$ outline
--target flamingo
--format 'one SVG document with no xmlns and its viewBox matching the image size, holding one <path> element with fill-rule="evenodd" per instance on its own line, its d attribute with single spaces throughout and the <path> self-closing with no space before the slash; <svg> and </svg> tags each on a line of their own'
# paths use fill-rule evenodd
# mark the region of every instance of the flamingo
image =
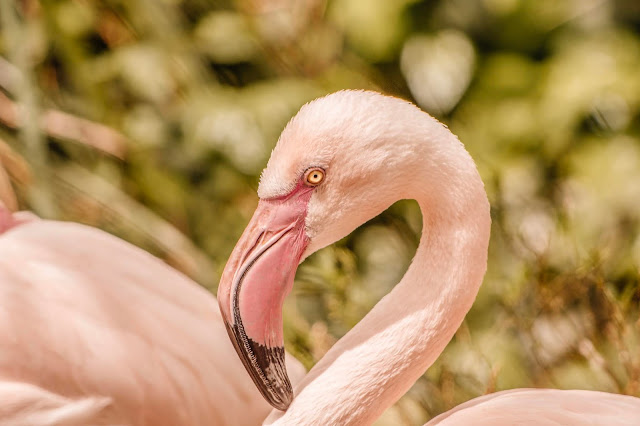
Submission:
<svg viewBox="0 0 640 426">
<path fill-rule="evenodd" d="M 275 408 L 265 423 L 281 425 L 352 425 L 370 424 L 399 399 L 436 359 L 453 336 L 474 301 L 485 273 L 491 221 L 487 196 L 473 160 L 458 139 L 445 126 L 407 101 L 367 91 L 341 91 L 306 104 L 284 129 L 262 175 L 258 190 L 259 205 L 227 262 L 218 288 L 218 302 L 230 338 L 248 373 L 266 400 Z M 281 308 L 284 298 L 291 290 L 297 265 L 315 251 L 343 237 L 400 199 L 416 199 L 423 214 L 423 233 L 415 256 L 403 279 L 351 331 L 338 341 L 292 391 L 284 360 Z M 640 398 L 598 392 L 521 389 L 480 397 L 434 419 L 430 424 L 448 425 L 553 424 L 594 424 L 621 425 L 640 424 Z"/>
<path fill-rule="evenodd" d="M 211 294 L 155 257 L 102 231 L 78 224 L 42 220 L 26 212 L 12 214 L 0 203 L 0 426 L 175 425 L 257 425 L 269 414 L 269 407 L 251 383 L 227 339 L 215 299 Z M 302 366 L 291 358 L 290 368 L 299 379 L 304 373 Z"/>
</svg>

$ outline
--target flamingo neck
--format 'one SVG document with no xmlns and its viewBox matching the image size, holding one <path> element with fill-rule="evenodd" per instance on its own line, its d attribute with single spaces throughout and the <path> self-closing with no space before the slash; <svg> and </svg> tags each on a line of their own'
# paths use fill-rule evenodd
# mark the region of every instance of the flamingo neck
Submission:
<svg viewBox="0 0 640 426">
<path fill-rule="evenodd" d="M 475 299 L 486 269 L 490 225 L 489 206 L 483 184 L 471 159 L 457 139 L 451 136 L 456 142 L 449 145 L 453 150 L 442 164 L 442 170 L 424 175 L 431 181 L 417 186 L 411 197 L 417 199 L 423 213 L 423 229 L 420 245 L 409 269 L 393 290 L 378 303 L 362 321 L 333 346 L 295 389 L 296 397 L 286 413 L 274 411 L 265 424 L 370 424 L 403 395 L 436 359 L 453 336 Z M 436 191 L 434 187 L 450 189 Z"/>
</svg>

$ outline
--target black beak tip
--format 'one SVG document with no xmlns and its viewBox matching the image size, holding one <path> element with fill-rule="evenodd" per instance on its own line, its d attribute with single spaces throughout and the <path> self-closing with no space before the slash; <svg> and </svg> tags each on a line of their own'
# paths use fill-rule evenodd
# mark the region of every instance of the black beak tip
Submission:
<svg viewBox="0 0 640 426">
<path fill-rule="evenodd" d="M 268 403 L 275 408 L 282 411 L 286 411 L 293 400 L 293 391 L 286 371 L 284 347 L 280 346 L 274 347 L 264 346 L 247 337 L 241 324 L 230 324 L 224 320 L 227 330 L 236 351 L 257 388 Z"/>
<path fill-rule="evenodd" d="M 290 391 L 288 392 L 283 389 L 279 389 L 279 393 L 278 391 L 276 395 L 272 394 L 266 398 L 270 405 L 277 409 L 281 411 L 286 411 L 290 405 L 293 399 L 293 393 Z"/>
</svg>

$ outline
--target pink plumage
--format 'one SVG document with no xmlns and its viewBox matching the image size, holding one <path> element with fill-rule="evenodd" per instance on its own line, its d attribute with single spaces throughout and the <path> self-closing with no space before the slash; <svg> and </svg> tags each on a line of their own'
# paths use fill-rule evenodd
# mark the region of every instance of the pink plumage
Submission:
<svg viewBox="0 0 640 426">
<path fill-rule="evenodd" d="M 430 421 L 427 426 L 460 426 L 467 425 L 490 426 L 533 425 L 550 426 L 560 425 L 575 426 L 635 426 L 640 424 L 640 401 L 634 397 L 601 392 L 580 390 L 532 389 L 517 389 L 500 392 L 479 397 L 460 405 Z"/>
<path fill-rule="evenodd" d="M 267 415 L 268 407 L 248 378 L 227 339 L 215 299 L 206 291 L 153 256 L 104 232 L 78 224 L 38 220 L 24 212 L 13 216 L 0 207 L 2 233 L 0 237 L 0 413 L 0 425 L 77 425 L 102 424 L 156 425 L 256 425 Z M 299 365 L 290 365 L 300 376 L 303 370 Z"/>
</svg>

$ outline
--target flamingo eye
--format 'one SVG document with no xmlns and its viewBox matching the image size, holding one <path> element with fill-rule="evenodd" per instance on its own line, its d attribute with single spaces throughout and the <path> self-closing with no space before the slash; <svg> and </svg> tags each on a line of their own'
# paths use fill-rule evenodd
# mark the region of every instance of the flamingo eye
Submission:
<svg viewBox="0 0 640 426">
<path fill-rule="evenodd" d="M 323 169 L 315 167 L 310 168 L 305 172 L 304 179 L 305 184 L 312 186 L 316 186 L 323 181 L 325 177 L 325 173 Z"/>
</svg>

